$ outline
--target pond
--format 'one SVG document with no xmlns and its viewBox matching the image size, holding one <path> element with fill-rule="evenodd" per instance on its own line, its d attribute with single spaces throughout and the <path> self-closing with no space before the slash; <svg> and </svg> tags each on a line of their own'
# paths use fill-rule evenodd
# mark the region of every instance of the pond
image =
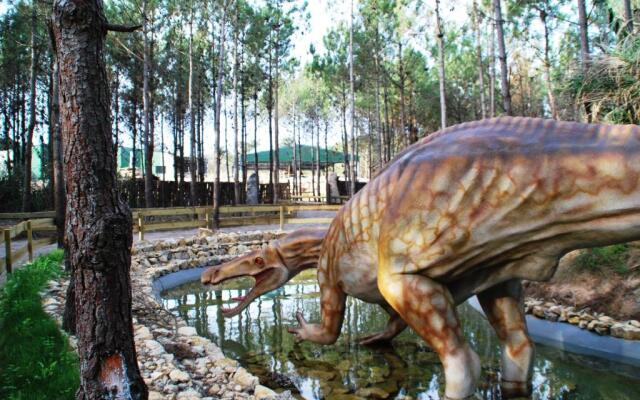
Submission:
<svg viewBox="0 0 640 400">
<path fill-rule="evenodd" d="M 236 359 L 260 379 L 261 383 L 278 391 L 287 389 L 302 399 L 322 399 L 399 398 L 410 396 L 416 399 L 444 399 L 444 377 L 437 357 L 415 333 L 408 329 L 396 338 L 391 345 L 372 347 L 361 346 L 356 343 L 357 337 L 380 330 L 386 325 L 387 315 L 380 307 L 349 298 L 341 336 L 334 346 L 321 346 L 308 343 L 296 344 L 286 328 L 297 325 L 294 312 L 302 309 L 307 321 L 318 322 L 320 313 L 319 288 L 312 275 L 307 274 L 287 285 L 256 300 L 239 315 L 228 319 L 222 317 L 219 308 L 232 303 L 231 298 L 243 295 L 252 284 L 252 280 L 238 280 L 219 287 L 206 287 L 197 282 L 183 285 L 162 294 L 164 306 L 173 313 L 181 316 L 202 335 L 217 343 L 227 357 Z M 625 400 L 640 399 L 640 371 L 633 367 L 563 352 L 558 349 L 537 345 L 533 381 L 534 399 L 590 399 Z M 482 315 L 467 305 L 461 305 L 459 311 L 466 337 L 482 359 L 483 369 L 478 397 L 484 399 L 500 399 L 499 382 L 499 344 L 492 329 Z"/>
</svg>

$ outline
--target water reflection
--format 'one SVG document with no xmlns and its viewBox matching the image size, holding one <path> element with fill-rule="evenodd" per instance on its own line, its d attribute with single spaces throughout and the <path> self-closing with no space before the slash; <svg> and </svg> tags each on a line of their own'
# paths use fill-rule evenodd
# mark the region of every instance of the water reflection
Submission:
<svg viewBox="0 0 640 400">
<path fill-rule="evenodd" d="M 231 358 L 237 359 L 252 372 L 260 377 L 262 383 L 275 389 L 292 389 L 305 399 L 399 398 L 405 395 L 420 399 L 443 399 L 444 379 L 437 356 L 410 330 L 405 331 L 389 346 L 372 348 L 356 345 L 355 338 L 382 329 L 387 321 L 387 315 L 381 308 L 349 298 L 341 337 L 334 346 L 320 346 L 308 343 L 296 344 L 285 328 L 296 325 L 295 311 L 302 310 L 309 321 L 319 321 L 318 284 L 314 280 L 294 283 L 259 298 L 240 314 L 230 319 L 224 319 L 218 309 L 233 298 L 242 295 L 250 285 L 250 281 L 233 282 L 234 286 L 215 291 L 196 283 L 187 284 L 163 294 L 164 306 L 182 317 L 202 335 L 210 338 Z M 533 379 L 534 399 L 592 399 L 625 400 L 640 399 L 640 372 L 631 367 L 610 364 L 604 361 L 565 353 L 555 349 L 538 346 Z M 460 311 L 466 337 L 482 359 L 483 369 L 479 394 L 482 399 L 500 399 L 499 386 L 499 347 L 493 332 L 482 316 L 467 306 L 461 306 Z"/>
</svg>

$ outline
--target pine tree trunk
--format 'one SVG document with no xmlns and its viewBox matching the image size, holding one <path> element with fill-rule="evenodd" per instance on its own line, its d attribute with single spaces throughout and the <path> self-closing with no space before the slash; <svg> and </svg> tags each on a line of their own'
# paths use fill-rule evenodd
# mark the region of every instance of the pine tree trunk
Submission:
<svg viewBox="0 0 640 400">
<path fill-rule="evenodd" d="M 446 93 L 445 87 L 446 87 L 444 51 L 444 34 L 439 9 L 440 1 L 436 0 L 436 30 L 438 44 L 439 66 L 439 89 L 440 103 L 441 125 L 441 129 L 445 129 L 447 125 Z"/>
<path fill-rule="evenodd" d="M 234 37 L 233 62 L 233 82 L 234 104 L 234 173 L 234 204 L 240 204 L 241 198 L 239 176 L 240 155 L 239 150 L 239 141 L 238 134 L 239 136 L 238 115 L 238 76 L 239 72 L 238 49 L 238 29 L 237 25 L 238 21 L 238 7 L 236 2 L 235 11 Z"/>
<path fill-rule="evenodd" d="M 139 371 L 134 343 L 131 310 L 132 297 L 129 274 L 132 238 L 131 212 L 117 190 L 116 171 L 110 120 L 109 93 L 103 54 L 106 24 L 101 1 L 67 1 L 57 0 L 54 5 L 53 19 L 60 69 L 61 120 L 67 191 L 68 214 L 74 216 L 67 221 L 67 235 L 69 247 L 69 259 L 75 283 L 76 328 L 81 380 L 76 396 L 77 400 L 106 398 L 147 399 L 147 389 Z"/>
<path fill-rule="evenodd" d="M 214 87 L 215 91 L 214 133 L 214 176 L 213 199 L 213 228 L 218 228 L 219 224 L 220 192 L 220 161 L 221 157 L 220 150 L 220 138 L 221 100 L 223 88 L 224 76 L 225 44 L 225 36 L 227 11 L 225 7 L 223 14 L 221 25 L 221 30 L 219 42 L 219 57 L 217 69 L 217 81 Z"/>
<path fill-rule="evenodd" d="M 191 206 L 197 206 L 197 166 L 196 143 L 196 113 L 194 105 L 194 74 L 193 51 L 193 15 L 194 11 L 192 7 L 190 11 L 189 32 L 189 61 L 188 98 L 190 133 L 190 202 Z"/>
<path fill-rule="evenodd" d="M 505 44 L 503 23 L 505 22 L 502 17 L 501 4 L 501 0 L 493 0 L 494 11 L 494 15 L 496 22 L 496 33 L 498 44 L 498 48 L 501 73 L 501 85 L 503 100 L 503 105 L 505 113 L 510 116 L 513 115 L 509 81 L 509 74 L 507 66 L 507 58 Z"/>
<path fill-rule="evenodd" d="M 26 138 L 24 158 L 24 178 L 23 191 L 22 208 L 24 212 L 29 212 L 32 208 L 32 195 L 31 191 L 32 177 L 32 156 L 33 138 L 36 122 L 36 71 L 38 60 L 38 56 L 36 52 L 36 40 L 37 18 L 36 10 L 37 5 L 33 1 L 31 16 L 31 37 L 30 41 L 31 53 L 30 76 L 30 91 L 29 114 L 29 124 Z"/>
<path fill-rule="evenodd" d="M 321 196 L 321 171 L 320 148 L 320 122 L 318 118 L 317 123 L 317 131 L 315 151 L 316 151 L 316 168 L 317 176 L 316 185 L 316 190 L 319 197 Z"/>
<path fill-rule="evenodd" d="M 354 0 L 351 0 L 350 36 L 349 37 L 349 69 L 350 91 L 350 130 L 352 143 L 355 143 L 355 88 L 354 65 L 353 43 L 354 21 Z M 351 176 L 349 188 L 349 196 L 353 196 L 355 193 L 355 182 L 357 178 L 355 170 L 355 159 L 352 160 L 351 167 Z"/>
<path fill-rule="evenodd" d="M 588 37 L 587 18 L 586 11 L 585 0 L 577 0 L 578 8 L 578 20 L 580 41 L 581 57 L 581 66 L 584 74 L 587 70 L 589 62 L 590 56 Z"/>
<path fill-rule="evenodd" d="M 544 38 L 545 42 L 544 47 L 544 58 L 545 80 L 547 87 L 548 96 L 549 104 L 551 110 L 552 118 L 558 120 L 558 112 L 556 107 L 555 100 L 552 83 L 551 74 L 550 47 L 550 34 L 547 19 L 548 16 L 546 10 L 540 10 L 540 18 L 544 28 Z M 548 0 L 546 3 L 548 4 Z"/>
<path fill-rule="evenodd" d="M 153 185 L 153 158 L 154 144 L 151 126 L 153 122 L 151 118 L 151 92 L 150 81 L 152 74 L 152 62 L 150 52 L 149 35 L 147 19 L 148 15 L 148 0 L 144 0 L 143 3 L 143 99 L 144 121 L 144 137 L 145 169 L 145 177 L 144 181 L 145 191 L 145 206 L 152 209 L 155 205 Z"/>
<path fill-rule="evenodd" d="M 490 78 L 489 91 L 489 115 L 491 118 L 495 117 L 496 103 L 495 90 L 496 86 L 495 49 L 495 31 L 496 33 L 495 21 L 490 24 L 489 47 L 490 59 L 489 74 Z"/>
<path fill-rule="evenodd" d="M 476 54 L 478 74 L 478 80 L 480 99 L 481 118 L 483 119 L 487 117 L 486 103 L 485 96 L 484 73 L 482 58 L 482 51 L 480 34 L 479 21 L 479 12 L 477 2 L 477 0 L 473 0 L 473 26 L 476 44 Z"/>
<path fill-rule="evenodd" d="M 628 35 L 634 34 L 633 33 L 634 27 L 633 14 L 631 6 L 631 0 L 623 0 L 623 14 L 625 22 L 625 27 L 624 27 Z"/>
</svg>

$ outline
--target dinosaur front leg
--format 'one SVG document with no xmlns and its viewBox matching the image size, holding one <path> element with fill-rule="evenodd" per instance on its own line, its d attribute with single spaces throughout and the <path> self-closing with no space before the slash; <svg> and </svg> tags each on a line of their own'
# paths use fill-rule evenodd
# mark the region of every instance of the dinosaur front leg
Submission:
<svg viewBox="0 0 640 400">
<path fill-rule="evenodd" d="M 399 334 L 407 327 L 406 323 L 394 309 L 389 304 L 380 305 L 390 316 L 386 327 L 383 331 L 362 337 L 358 339 L 358 343 L 362 345 L 367 345 L 376 344 L 389 341 Z"/>
<path fill-rule="evenodd" d="M 514 279 L 497 285 L 478 294 L 479 301 L 489 321 L 495 330 L 501 342 L 502 348 L 502 381 L 501 385 L 503 397 L 508 398 L 524 396 L 529 396 L 532 390 L 531 379 L 534 354 L 534 346 L 528 335 L 523 303 L 523 292 L 520 280 Z"/>
<path fill-rule="evenodd" d="M 451 399 L 463 399 L 473 394 L 480 374 L 480 362 L 478 357 L 465 340 L 460 326 L 451 294 L 446 287 L 433 280 L 423 276 L 391 271 L 382 264 L 379 269 L 378 284 L 380 290 L 386 300 L 400 315 L 427 343 L 438 355 L 444 367 L 446 382 L 445 395 Z M 405 268 L 399 268 L 400 272 Z"/>
<path fill-rule="evenodd" d="M 321 316 L 321 320 L 320 324 L 308 324 L 300 311 L 296 313 L 296 317 L 299 323 L 298 327 L 287 328 L 289 332 L 295 335 L 297 341 L 307 340 L 319 344 L 331 344 L 335 343 L 340 333 L 344 317 L 346 297 L 344 291 L 340 288 L 332 275 L 327 273 L 326 268 L 319 267 L 318 272 L 318 279 L 320 286 Z"/>
</svg>

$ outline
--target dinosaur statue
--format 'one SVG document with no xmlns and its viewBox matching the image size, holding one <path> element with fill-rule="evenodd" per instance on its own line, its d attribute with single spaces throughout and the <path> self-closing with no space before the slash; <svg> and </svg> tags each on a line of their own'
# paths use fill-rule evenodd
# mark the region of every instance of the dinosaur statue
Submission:
<svg viewBox="0 0 640 400">
<path fill-rule="evenodd" d="M 431 135 L 404 150 L 346 204 L 339 210 L 328 231 L 317 261 L 321 308 L 320 324 L 310 324 L 298 313 L 299 326 L 290 329 L 297 339 L 332 345 L 337 340 L 343 321 L 347 294 L 383 306 L 390 315 L 388 330 L 376 339 L 392 336 L 404 328 L 403 320 L 436 351 L 443 365 L 446 382 L 445 395 L 451 399 L 462 399 L 474 394 L 480 373 L 480 360 L 463 337 L 455 306 L 476 294 L 502 345 L 502 393 L 505 398 L 530 395 L 534 347 L 528 335 L 523 308 L 522 279 L 543 281 L 551 278 L 561 256 L 574 249 L 640 240 L 640 126 L 595 125 L 526 118 L 497 118 L 453 126 Z"/>
</svg>

